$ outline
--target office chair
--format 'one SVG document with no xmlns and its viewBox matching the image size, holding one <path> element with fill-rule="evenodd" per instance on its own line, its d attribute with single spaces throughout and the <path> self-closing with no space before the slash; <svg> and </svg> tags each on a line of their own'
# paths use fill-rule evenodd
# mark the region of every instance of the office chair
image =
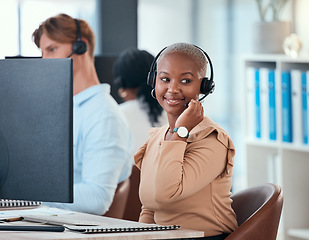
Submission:
<svg viewBox="0 0 309 240">
<path fill-rule="evenodd" d="M 134 221 L 138 221 L 141 210 L 142 205 L 139 198 L 139 192 L 140 174 L 140 170 L 134 165 L 133 164 L 132 171 L 130 178 L 130 190 L 125 210 L 124 214 L 123 219 L 128 220 Z"/>
<path fill-rule="evenodd" d="M 115 218 L 122 219 L 124 214 L 125 209 L 127 200 L 129 195 L 130 187 L 130 181 L 131 180 L 127 179 L 126 180 L 118 184 L 114 197 L 113 201 L 109 209 L 103 216 Z"/>
<path fill-rule="evenodd" d="M 283 205 L 283 194 L 280 186 L 270 183 L 259 185 L 259 186 L 249 188 L 234 194 L 230 197 L 233 199 L 232 207 L 236 214 L 239 227 L 226 238 L 226 240 L 259 240 L 263 239 L 272 240 L 276 240 L 280 218 Z"/>
</svg>

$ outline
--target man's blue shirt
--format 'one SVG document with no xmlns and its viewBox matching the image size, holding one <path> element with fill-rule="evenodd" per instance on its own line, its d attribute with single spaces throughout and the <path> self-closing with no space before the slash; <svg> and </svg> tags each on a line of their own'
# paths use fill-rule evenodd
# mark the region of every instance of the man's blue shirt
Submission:
<svg viewBox="0 0 309 240">
<path fill-rule="evenodd" d="M 110 86 L 107 84 L 101 84 L 90 87 L 79 93 L 73 97 L 73 140 L 74 148 L 73 152 L 74 166 L 74 204 L 62 203 L 48 203 L 49 206 L 102 215 L 108 210 L 112 202 L 115 190 L 118 184 L 128 178 L 131 173 L 133 162 L 133 138 L 129 127 L 125 119 L 119 110 L 118 105 L 114 99 L 110 96 Z"/>
</svg>

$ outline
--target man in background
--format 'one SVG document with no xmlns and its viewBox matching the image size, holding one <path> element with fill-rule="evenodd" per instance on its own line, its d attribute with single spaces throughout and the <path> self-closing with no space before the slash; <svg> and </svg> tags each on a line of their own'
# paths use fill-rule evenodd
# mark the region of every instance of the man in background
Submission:
<svg viewBox="0 0 309 240">
<path fill-rule="evenodd" d="M 71 57 L 73 60 L 73 140 L 74 148 L 73 152 L 74 170 L 74 203 L 44 203 L 47 205 L 77 211 L 95 214 L 102 215 L 108 210 L 111 204 L 118 184 L 128 178 L 131 173 L 133 161 L 133 140 L 131 132 L 125 119 L 119 110 L 118 105 L 110 94 L 110 86 L 107 84 L 100 84 L 95 68 L 94 61 L 95 36 L 88 23 L 80 19 L 75 19 L 65 14 L 59 14 L 44 21 L 33 33 L 33 39 L 37 47 L 41 49 L 43 58 L 64 58 Z"/>
</svg>

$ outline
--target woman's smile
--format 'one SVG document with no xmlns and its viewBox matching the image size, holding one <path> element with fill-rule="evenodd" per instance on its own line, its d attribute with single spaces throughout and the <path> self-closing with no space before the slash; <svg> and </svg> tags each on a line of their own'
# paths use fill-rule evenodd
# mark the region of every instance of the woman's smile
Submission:
<svg viewBox="0 0 309 240">
<path fill-rule="evenodd" d="M 163 97 L 163 98 L 166 102 L 168 105 L 172 106 L 182 104 L 184 104 L 184 98 L 175 98 L 167 97 Z"/>
</svg>

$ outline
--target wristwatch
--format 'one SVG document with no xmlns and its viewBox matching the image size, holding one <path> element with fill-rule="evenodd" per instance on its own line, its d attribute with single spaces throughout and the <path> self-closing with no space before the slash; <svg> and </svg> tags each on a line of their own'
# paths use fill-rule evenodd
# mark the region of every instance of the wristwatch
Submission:
<svg viewBox="0 0 309 240">
<path fill-rule="evenodd" d="M 177 133 L 179 137 L 186 138 L 190 137 L 189 136 L 189 133 L 186 127 L 182 126 L 182 127 L 175 128 L 174 127 L 173 132 L 176 132 Z"/>
</svg>

